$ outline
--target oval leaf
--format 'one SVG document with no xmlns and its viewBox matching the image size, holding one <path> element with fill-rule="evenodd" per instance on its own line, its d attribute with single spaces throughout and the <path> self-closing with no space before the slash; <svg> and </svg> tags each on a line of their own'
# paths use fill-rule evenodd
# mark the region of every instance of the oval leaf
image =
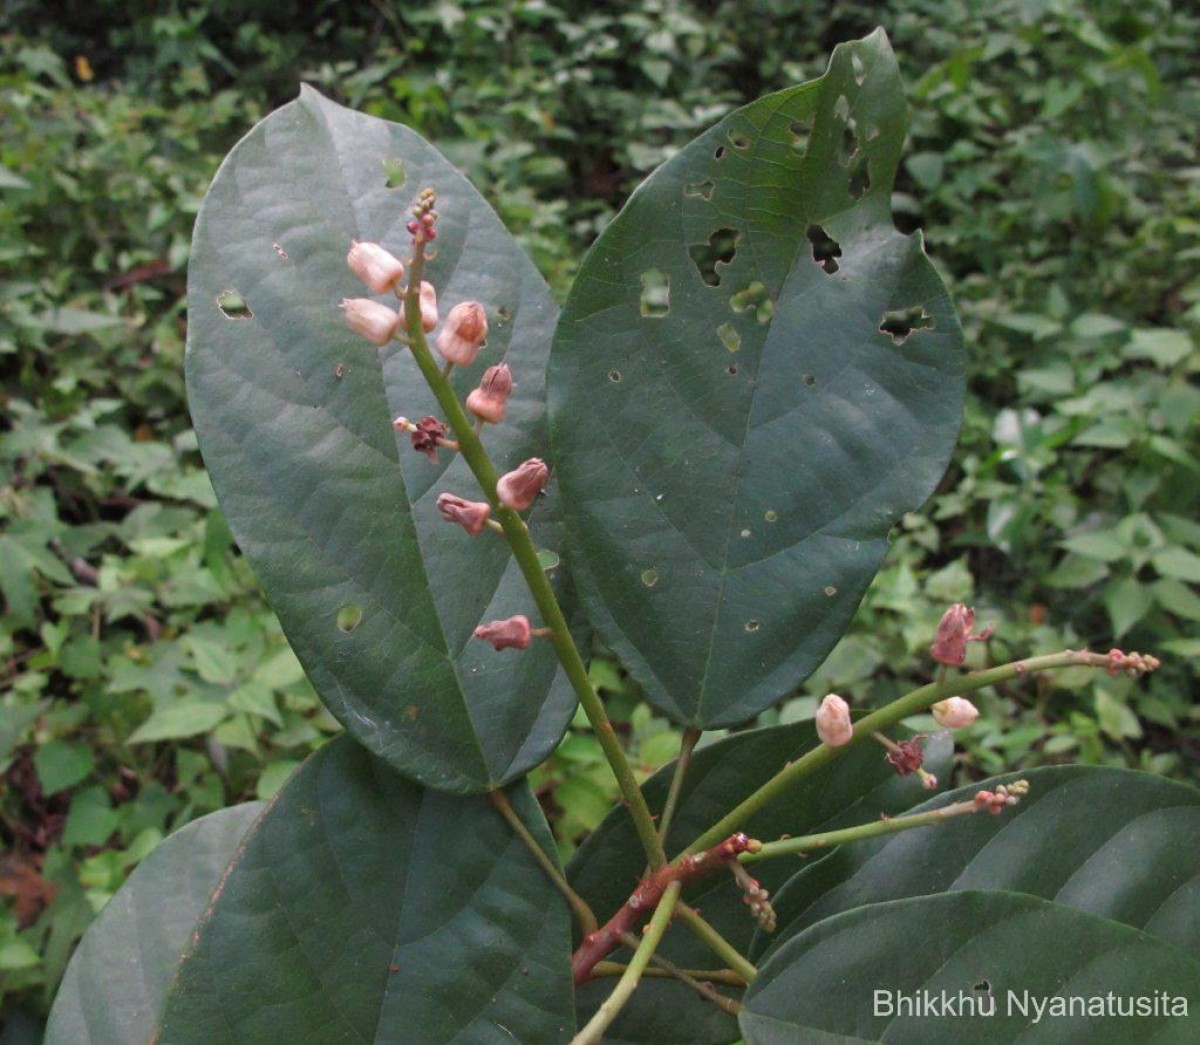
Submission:
<svg viewBox="0 0 1200 1045">
<path fill-rule="evenodd" d="M 741 827 L 750 835 L 765 840 L 850 826 L 902 811 L 925 794 L 916 777 L 898 778 L 874 744 L 859 744 L 799 784 L 784 800 L 767 807 Z M 686 775 L 667 844 L 668 853 L 681 849 L 786 765 L 819 744 L 811 721 L 732 735 L 697 751 Z M 736 1040 L 736 1022 L 680 983 L 660 979 L 643 981 L 605 1040 L 648 1043 L 682 1039 L 698 1045 Z M 628 897 L 645 868 L 628 815 L 620 808 L 614 810 L 580 848 L 568 869 L 569 879 L 602 919 L 610 916 Z M 691 887 L 684 895 L 736 948 L 745 949 L 752 939 L 755 924 L 731 876 L 721 872 Z M 670 931 L 659 953 L 684 967 L 711 967 L 716 958 L 686 929 L 678 925 Z M 752 873 L 772 893 L 796 872 L 795 861 L 781 860 L 756 864 Z M 947 772 L 953 747 L 949 734 L 941 731 L 926 742 L 926 763 L 936 774 Z M 662 808 L 674 769 L 674 763 L 657 772 L 644 786 L 650 809 L 656 812 Z M 579 990 L 581 1011 L 592 1012 L 612 988 L 607 982 L 593 981 Z"/>
<path fill-rule="evenodd" d="M 87 931 L 71 959 L 51 1010 L 45 1038 L 47 1045 L 119 1045 L 150 1040 L 162 1000 L 194 926 L 242 838 L 265 807 L 265 803 L 251 802 L 207 815 L 172 834 L 139 865 Z"/>
<path fill-rule="evenodd" d="M 773 937 L 756 939 L 752 954 L 755 958 L 819 921 L 864 904 L 950 890 L 985 889 L 1028 893 L 1144 930 L 1200 958 L 1200 851 L 1180 841 L 1200 836 L 1200 790 L 1157 777 L 1118 769 L 1071 766 L 1042 768 L 1018 775 L 1030 781 L 1030 792 L 1020 803 L 998 816 L 978 814 L 928 828 L 907 831 L 871 845 L 844 846 L 817 865 L 800 872 L 780 893 L 775 904 L 780 925 Z M 912 812 L 968 800 L 979 790 L 1017 779 L 1011 775 L 938 796 Z"/>
<path fill-rule="evenodd" d="M 1182 1042 L 1194 1040 L 1195 1027 L 1186 1012 L 1200 994 L 1200 965 L 1171 946 L 1137 930 L 1040 899 L 1012 893 L 965 891 L 867 906 L 822 922 L 791 940 L 764 965 L 747 993 L 739 1022 L 748 1045 L 820 1040 L 827 1034 L 868 1041 L 941 1042 Z M 1115 999 L 1143 999 L 1151 1010 L 1128 1018 L 1100 1014 L 1095 1009 Z M 1058 1007 L 1072 1005 L 1083 1014 L 1058 1014 Z M 946 1015 L 942 998 L 953 1000 L 955 1007 Z M 911 999 L 903 1009 L 899 997 Z"/>
<path fill-rule="evenodd" d="M 250 835 L 197 928 L 166 1000 L 158 1032 L 163 1042 L 403 1040 L 409 1035 L 430 1043 L 457 1040 L 563 1041 L 571 1037 L 570 925 L 564 901 L 524 847 L 486 800 L 420 789 L 344 735 L 310 758 L 278 795 Z M 515 807 L 548 851 L 552 850 L 548 827 L 527 787 L 520 785 L 510 794 Z"/>
<path fill-rule="evenodd" d="M 439 191 L 439 248 L 425 275 L 438 289 L 442 315 L 460 299 L 479 299 L 489 312 L 489 346 L 476 365 L 454 374 L 463 395 L 477 383 L 484 367 L 505 357 L 518 380 L 505 424 L 488 431 L 489 446 L 501 471 L 545 451 L 544 372 L 556 307 L 547 286 L 479 194 L 435 150 L 409 129 L 340 108 L 306 87 L 298 100 L 267 117 L 234 149 L 218 173 L 198 219 L 189 269 L 188 383 L 191 409 L 204 456 L 229 526 L 256 570 L 301 662 L 333 713 L 371 750 L 422 783 L 451 791 L 482 791 L 515 778 L 545 757 L 563 733 L 575 704 L 548 643 L 501 656 L 471 635 L 479 621 L 530 610 L 524 584 L 503 542 L 469 536 L 440 519 L 434 503 L 442 491 L 477 500 L 479 490 L 461 459 L 430 461 L 390 424 L 394 417 L 436 414 L 435 402 L 407 352 L 397 344 L 377 350 L 345 328 L 339 300 L 367 294 L 345 266 L 351 239 L 380 241 L 400 258 L 411 253 L 405 226 L 414 194 L 428 185 Z M 385 162 L 399 158 L 408 175 L 404 189 L 389 189 Z"/>
<path fill-rule="evenodd" d="M 556 333 L 550 368 L 551 436 L 567 514 L 569 561 L 590 618 L 660 708 L 678 721 L 705 728 L 741 722 L 770 705 L 818 665 L 839 638 L 885 553 L 890 526 L 930 495 L 944 470 L 957 434 L 964 390 L 961 334 L 949 299 L 920 242 L 896 232 L 888 203 L 906 128 L 904 97 L 893 53 L 882 32 L 836 49 L 825 77 L 757 101 L 729 116 L 653 174 L 595 244 L 582 267 Z"/>
</svg>

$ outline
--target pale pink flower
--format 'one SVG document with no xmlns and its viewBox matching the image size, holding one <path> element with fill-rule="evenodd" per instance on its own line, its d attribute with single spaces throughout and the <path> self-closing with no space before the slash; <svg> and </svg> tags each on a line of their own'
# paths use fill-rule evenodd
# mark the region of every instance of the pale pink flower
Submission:
<svg viewBox="0 0 1200 1045">
<path fill-rule="evenodd" d="M 961 603 L 956 603 L 946 610 L 939 623 L 930 650 L 932 657 L 940 663 L 957 666 L 964 664 L 966 653 L 966 644 L 970 641 L 984 641 L 991 635 L 994 629 L 990 627 L 978 634 L 971 634 L 975 621 L 975 611 Z"/>
<path fill-rule="evenodd" d="M 978 709 L 967 699 L 955 696 L 932 705 L 931 711 L 936 721 L 946 729 L 959 729 L 971 725 L 977 718 L 979 714 Z"/>
<path fill-rule="evenodd" d="M 422 327 L 426 334 L 436 328 L 439 318 L 436 290 L 432 284 L 422 280 L 419 290 L 419 302 Z M 402 307 L 400 325 L 407 330 L 407 321 Z"/>
<path fill-rule="evenodd" d="M 490 506 L 484 502 L 471 502 L 449 493 L 441 493 L 437 499 L 436 506 L 443 519 L 448 522 L 460 524 L 471 536 L 478 536 L 486 526 L 490 513 Z"/>
<path fill-rule="evenodd" d="M 486 370 L 478 388 L 474 389 L 468 396 L 466 402 L 467 409 L 484 421 L 495 424 L 503 421 L 507 401 L 513 389 L 513 383 L 510 370 L 507 364 L 501 363 Z"/>
<path fill-rule="evenodd" d="M 849 706 L 843 698 L 835 694 L 829 694 L 823 700 L 815 716 L 816 730 L 821 741 L 831 747 L 842 746 L 851 740 L 853 732 Z"/>
<path fill-rule="evenodd" d="M 507 619 L 488 622 L 480 625 L 474 630 L 474 636 L 492 644 L 497 651 L 507 648 L 526 649 L 530 644 L 532 632 L 528 619 L 522 615 L 516 615 Z"/>
<path fill-rule="evenodd" d="M 474 362 L 481 346 L 487 335 L 488 327 L 484 306 L 474 300 L 460 303 L 452 308 L 441 331 L 435 341 L 435 346 L 444 359 L 458 366 L 469 366 Z"/>
<path fill-rule="evenodd" d="M 352 241 L 352 245 L 347 256 L 347 263 L 352 272 L 375 294 L 393 291 L 404 276 L 404 264 L 378 243 Z"/>
<path fill-rule="evenodd" d="M 352 330 L 375 345 L 382 346 L 392 339 L 398 329 L 399 321 L 398 313 L 386 305 L 367 298 L 346 298 L 341 303 L 347 323 Z"/>
<path fill-rule="evenodd" d="M 503 475 L 497 482 L 497 495 L 502 504 L 516 511 L 524 511 L 531 507 L 539 494 L 548 482 L 549 472 L 547 465 L 539 458 L 531 458 L 522 463 L 518 468 Z"/>
</svg>

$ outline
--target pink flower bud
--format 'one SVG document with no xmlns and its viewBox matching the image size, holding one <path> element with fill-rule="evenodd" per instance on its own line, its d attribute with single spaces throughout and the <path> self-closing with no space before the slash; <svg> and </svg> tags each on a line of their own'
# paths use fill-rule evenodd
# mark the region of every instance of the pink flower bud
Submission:
<svg viewBox="0 0 1200 1045">
<path fill-rule="evenodd" d="M 497 495 L 502 504 L 516 511 L 524 511 L 531 507 L 539 494 L 548 482 L 549 472 L 547 465 L 539 458 L 531 458 L 520 465 L 514 470 L 503 475 L 497 482 Z"/>
<path fill-rule="evenodd" d="M 394 290 L 398 282 L 403 279 L 404 269 L 403 263 L 379 244 L 353 241 L 347 257 L 347 262 L 350 269 L 374 293 L 384 293 Z"/>
<path fill-rule="evenodd" d="M 971 725 L 979 715 L 977 708 L 967 699 L 956 696 L 934 704 L 931 709 L 934 718 L 943 727 L 949 729 L 958 729 Z"/>
<path fill-rule="evenodd" d="M 474 300 L 458 303 L 450 312 L 442 329 L 435 342 L 435 347 L 445 360 L 459 366 L 468 366 L 473 363 L 487 334 L 488 324 L 483 306 Z"/>
<path fill-rule="evenodd" d="M 439 316 L 436 292 L 434 285 L 422 280 L 419 290 L 419 302 L 423 331 L 428 333 L 435 329 L 439 320 Z M 403 329 L 407 330 L 407 321 L 402 307 L 400 325 Z"/>
<path fill-rule="evenodd" d="M 347 298 L 341 302 L 347 323 L 352 330 L 372 343 L 379 346 L 386 344 L 395 334 L 399 324 L 399 316 L 397 312 L 385 305 L 367 298 Z"/>
<path fill-rule="evenodd" d="M 439 494 L 436 505 L 441 516 L 445 521 L 460 524 L 471 536 L 478 536 L 485 527 L 490 514 L 490 506 L 484 502 L 471 502 L 449 493 Z"/>
<path fill-rule="evenodd" d="M 967 641 L 985 641 L 992 633 L 994 629 L 990 627 L 978 634 L 971 634 L 975 620 L 975 611 L 961 603 L 955 603 L 944 613 L 938 625 L 930 651 L 933 658 L 938 662 L 949 665 L 962 665 L 965 660 Z"/>
<path fill-rule="evenodd" d="M 504 418 L 506 403 L 513 389 L 513 383 L 510 370 L 507 364 L 501 363 L 486 370 L 479 386 L 468 395 L 466 402 L 467 409 L 483 420 L 490 423 L 500 423 Z"/>
<path fill-rule="evenodd" d="M 532 631 L 528 619 L 522 615 L 516 615 L 507 619 L 489 622 L 479 625 L 474 632 L 475 637 L 491 643 L 496 651 L 508 648 L 525 649 L 530 645 Z"/>
<path fill-rule="evenodd" d="M 853 733 L 849 707 L 846 701 L 836 694 L 830 694 L 824 698 L 815 716 L 816 730 L 821 741 L 831 747 L 842 746 L 851 740 Z"/>
</svg>

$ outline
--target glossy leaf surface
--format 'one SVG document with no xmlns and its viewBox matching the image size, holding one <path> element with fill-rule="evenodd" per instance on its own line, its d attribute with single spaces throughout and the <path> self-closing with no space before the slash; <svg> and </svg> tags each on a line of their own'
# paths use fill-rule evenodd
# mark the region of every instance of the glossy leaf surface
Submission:
<svg viewBox="0 0 1200 1045">
<path fill-rule="evenodd" d="M 778 931 L 771 937 L 760 936 L 751 951 L 755 958 L 823 919 L 864 904 L 960 889 L 1002 890 L 1032 894 L 1146 931 L 1200 959 L 1200 851 L 1187 840 L 1200 836 L 1200 792 L 1189 786 L 1141 773 L 1094 767 L 1069 766 L 1039 769 L 1020 774 L 1032 787 L 1021 803 L 998 816 L 979 814 L 941 825 L 904 832 L 874 844 L 845 846 L 795 877 L 777 896 Z M 980 789 L 1015 779 L 1011 775 L 942 795 L 912 811 L 968 800 Z"/>
<path fill-rule="evenodd" d="M 155 1027 L 158 1010 L 193 928 L 244 835 L 266 806 L 254 801 L 216 812 L 184 826 L 161 843 L 137 868 L 89 928 L 71 960 L 57 994 L 46 1030 L 46 1045 L 118 1045 L 148 1041 Z"/>
<path fill-rule="evenodd" d="M 792 792 L 742 825 L 743 831 L 762 840 L 850 826 L 903 810 L 926 795 L 916 777 L 897 778 L 876 744 L 859 744 L 799 784 Z M 688 770 L 667 845 L 669 856 L 681 849 L 790 762 L 819 744 L 811 721 L 732 735 L 697 751 Z M 646 1043 L 670 1040 L 703 1043 L 731 1042 L 738 1038 L 735 1021 L 679 983 L 659 979 L 643 981 L 605 1040 Z M 580 847 L 568 870 L 571 882 L 603 920 L 612 914 L 628 897 L 645 868 L 627 813 L 618 807 Z M 736 947 L 747 948 L 756 926 L 730 874 L 722 871 L 689 888 L 683 896 Z M 686 967 L 710 967 L 719 960 L 685 928 L 675 925 L 660 950 L 664 956 Z M 775 892 L 803 863 L 798 859 L 782 859 L 754 865 L 753 874 L 769 890 Z M 947 769 L 952 748 L 947 732 L 926 740 L 928 768 L 941 775 Z M 644 788 L 652 813 L 662 808 L 674 767 L 672 763 L 649 780 Z M 580 991 L 581 1009 L 587 1012 L 605 998 L 609 984 L 593 981 Z"/>
<path fill-rule="evenodd" d="M 1180 951 L 1138 930 L 1034 897 L 1014 893 L 964 891 L 866 906 L 824 921 L 797 936 L 762 966 L 738 1020 L 748 1045 L 837 1040 L 908 1042 L 1079 1042 L 1123 1044 L 1132 1042 L 1194 1042 L 1196 1017 L 1175 1015 L 1178 1003 L 1163 1005 L 1160 995 L 1192 1002 L 1200 995 L 1200 965 Z M 1095 1010 L 1051 1015 L 1051 998 L 1080 1004 L 1113 997 L 1148 1000 L 1151 1011 L 1129 1017 L 1099 1015 Z M 948 1016 L 941 1007 L 942 991 L 951 999 L 994 999 L 994 1011 L 959 1002 Z M 933 999 L 933 1004 L 901 1010 L 896 995 Z M 1033 999 L 1043 1006 L 1039 1017 Z"/>
<path fill-rule="evenodd" d="M 961 335 L 949 298 L 918 237 L 903 236 L 893 226 L 890 195 L 906 129 L 905 100 L 894 55 L 881 31 L 837 48 L 823 78 L 761 99 L 729 116 L 652 174 L 597 242 L 581 268 L 557 330 L 550 368 L 551 437 L 564 495 L 571 565 L 591 620 L 661 709 L 678 721 L 708 728 L 741 722 L 773 703 L 818 665 L 840 636 L 885 553 L 890 526 L 930 495 L 945 468 L 959 428 L 964 386 Z"/>
<path fill-rule="evenodd" d="M 163 1042 L 306 1041 L 562 1041 L 571 1038 L 570 929 L 566 905 L 522 844 L 484 798 L 433 792 L 411 784 L 348 737 L 340 737 L 313 756 L 286 785 L 249 837 L 196 931 L 165 1004 L 158 1034 Z M 514 806 L 548 851 L 551 845 L 545 821 L 527 789 L 521 784 L 510 793 Z"/>
<path fill-rule="evenodd" d="M 574 706 L 547 643 L 523 653 L 498 654 L 471 635 L 478 622 L 531 610 L 525 587 L 503 541 L 475 538 L 440 519 L 434 504 L 441 491 L 479 500 L 478 488 L 460 459 L 428 461 L 390 421 L 436 414 L 435 402 L 407 351 L 395 343 L 378 350 L 346 328 L 338 302 L 368 294 L 345 265 L 351 239 L 379 241 L 399 257 L 409 256 L 408 211 L 418 190 L 431 185 L 439 191 L 440 231 L 426 277 L 437 288 L 443 317 L 456 302 L 472 297 L 486 304 L 490 343 L 474 366 L 456 371 L 453 383 L 465 396 L 489 364 L 507 359 L 518 383 L 504 424 L 487 431 L 489 449 L 502 472 L 545 450 L 544 371 L 557 310 L 547 286 L 480 195 L 431 146 L 404 127 L 343 109 L 305 87 L 299 99 L 267 117 L 229 155 L 213 183 L 197 223 L 189 272 L 188 383 L 191 407 L 204 458 L 233 533 L 256 570 L 304 667 L 331 710 L 362 743 L 408 775 L 440 790 L 481 791 L 513 779 L 544 758 L 560 738 Z M 396 160 L 407 176 L 402 188 L 390 188 Z"/>
</svg>

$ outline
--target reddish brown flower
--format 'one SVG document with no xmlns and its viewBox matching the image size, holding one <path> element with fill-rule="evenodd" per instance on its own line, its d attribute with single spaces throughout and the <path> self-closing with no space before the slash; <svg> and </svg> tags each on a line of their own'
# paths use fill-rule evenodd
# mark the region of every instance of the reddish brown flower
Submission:
<svg viewBox="0 0 1200 1045">
<path fill-rule="evenodd" d="M 416 423 L 411 433 L 412 444 L 415 450 L 425 453 L 432 463 L 437 461 L 437 455 L 438 441 L 447 435 L 448 429 L 447 425 L 428 415 Z"/>
<path fill-rule="evenodd" d="M 904 777 L 918 771 L 923 766 L 923 752 L 921 744 L 922 737 L 916 737 L 911 740 L 907 740 L 896 742 L 893 748 L 889 749 L 885 759 L 896 769 L 897 774 Z"/>
</svg>

